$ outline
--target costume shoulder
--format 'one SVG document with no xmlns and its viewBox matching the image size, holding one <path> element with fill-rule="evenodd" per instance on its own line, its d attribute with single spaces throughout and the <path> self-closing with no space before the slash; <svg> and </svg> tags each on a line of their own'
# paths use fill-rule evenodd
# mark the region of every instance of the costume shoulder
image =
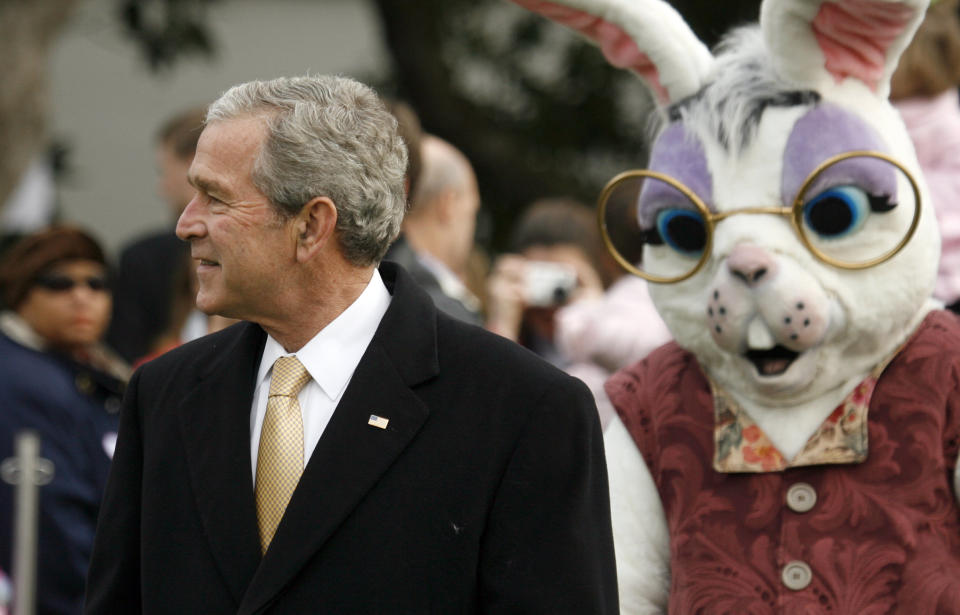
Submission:
<svg viewBox="0 0 960 615">
<path fill-rule="evenodd" d="M 709 385 L 695 357 L 674 342 L 670 342 L 655 350 L 642 360 L 618 372 L 607 381 L 605 389 L 619 417 L 649 464 L 654 462 L 657 444 L 656 431 L 658 423 L 666 417 L 680 410 L 683 399 L 691 399 L 698 394 L 709 391 Z"/>
<path fill-rule="evenodd" d="M 947 404 L 960 404 L 960 316 L 946 310 L 934 310 L 929 312 L 911 337 L 907 340 L 884 370 L 880 380 L 885 389 L 908 391 L 923 390 L 925 395 L 935 394 L 954 401 Z"/>
<path fill-rule="evenodd" d="M 689 352 L 680 347 L 676 342 L 669 342 L 651 352 L 647 357 L 615 373 L 606 383 L 605 389 L 615 407 L 622 416 L 625 412 L 630 414 L 640 398 L 661 393 L 675 388 L 683 377 L 692 371 L 702 373 L 695 357 Z"/>
<path fill-rule="evenodd" d="M 954 357 L 960 355 L 960 315 L 948 310 L 934 310 L 928 314 L 914 336 L 909 342 L 908 346 L 920 345 L 937 347 L 939 351 Z"/>
</svg>

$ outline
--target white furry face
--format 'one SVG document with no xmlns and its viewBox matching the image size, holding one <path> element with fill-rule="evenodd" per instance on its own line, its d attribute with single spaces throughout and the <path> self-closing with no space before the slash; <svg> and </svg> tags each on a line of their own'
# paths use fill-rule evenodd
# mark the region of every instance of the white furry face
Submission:
<svg viewBox="0 0 960 615">
<path fill-rule="evenodd" d="M 818 259 L 805 247 L 788 217 L 770 214 L 735 214 L 716 223 L 708 261 L 694 277 L 676 284 L 652 285 L 651 296 L 678 342 L 696 354 L 704 367 L 722 387 L 766 407 L 809 402 L 872 368 L 900 345 L 923 316 L 935 279 L 939 240 L 930 204 L 923 202 L 920 226 L 908 245 L 890 260 L 865 270 L 842 270 Z M 791 207 L 803 181 L 825 159 L 847 151 L 872 150 L 891 155 L 919 178 L 918 166 L 906 133 L 892 108 L 856 82 L 845 82 L 815 103 L 766 106 L 750 135 L 734 148 L 729 137 L 708 129 L 707 111 L 690 108 L 661 134 L 651 154 L 651 169 L 676 177 L 696 192 L 713 213 L 760 207 Z M 822 236 L 807 229 L 812 242 L 847 260 L 860 261 L 876 253 L 878 244 L 895 245 L 913 218 L 914 193 L 904 175 L 873 159 L 861 159 L 842 169 L 824 173 L 824 179 L 805 193 L 804 203 L 830 190 L 853 194 L 862 217 L 841 234 Z M 641 224 L 652 215 L 641 202 Z"/>
</svg>

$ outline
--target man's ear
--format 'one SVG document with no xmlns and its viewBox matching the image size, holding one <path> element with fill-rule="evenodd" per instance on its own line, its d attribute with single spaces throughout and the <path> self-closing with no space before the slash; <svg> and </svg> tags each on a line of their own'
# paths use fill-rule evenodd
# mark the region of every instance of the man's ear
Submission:
<svg viewBox="0 0 960 615">
<path fill-rule="evenodd" d="M 337 220 L 337 210 L 335 205 L 329 197 L 315 197 L 304 205 L 294 222 L 294 227 L 296 234 L 296 257 L 298 262 L 302 263 L 310 260 L 323 249 L 333 239 Z"/>
</svg>

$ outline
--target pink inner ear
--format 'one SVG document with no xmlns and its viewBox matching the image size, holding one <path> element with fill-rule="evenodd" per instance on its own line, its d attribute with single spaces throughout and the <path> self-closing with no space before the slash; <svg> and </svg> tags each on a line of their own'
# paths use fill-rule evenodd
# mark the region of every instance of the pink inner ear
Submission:
<svg viewBox="0 0 960 615">
<path fill-rule="evenodd" d="M 818 43 L 825 57 L 825 68 L 838 82 L 847 77 L 853 77 L 862 81 L 875 91 L 882 79 L 889 47 L 903 31 L 916 13 L 916 9 L 899 3 L 881 2 L 870 0 L 841 0 L 837 2 L 824 2 L 811 24 Z"/>
<path fill-rule="evenodd" d="M 668 93 L 661 83 L 657 68 L 645 53 L 641 52 L 631 37 L 618 26 L 593 15 L 550 2 L 535 0 L 512 0 L 517 4 L 574 30 L 589 38 L 599 45 L 606 59 L 614 66 L 635 71 L 646 80 L 662 104 L 669 101 Z"/>
</svg>

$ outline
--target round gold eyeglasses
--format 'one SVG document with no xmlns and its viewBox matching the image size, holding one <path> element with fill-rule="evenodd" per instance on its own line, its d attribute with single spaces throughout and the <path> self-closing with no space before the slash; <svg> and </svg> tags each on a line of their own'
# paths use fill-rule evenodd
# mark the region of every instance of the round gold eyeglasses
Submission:
<svg viewBox="0 0 960 615">
<path fill-rule="evenodd" d="M 752 207 L 713 213 L 694 191 L 671 176 L 653 170 L 632 170 L 617 175 L 604 188 L 598 202 L 598 220 L 605 245 L 617 262 L 629 272 L 654 283 L 676 283 L 694 276 L 710 258 L 716 225 L 727 218 L 742 214 L 763 214 L 787 217 L 803 245 L 819 260 L 834 267 L 847 270 L 866 269 L 887 261 L 901 251 L 913 236 L 919 224 L 921 211 L 919 186 L 910 171 L 888 155 L 872 151 L 852 151 L 833 156 L 820 164 L 802 183 L 791 207 Z"/>
</svg>

